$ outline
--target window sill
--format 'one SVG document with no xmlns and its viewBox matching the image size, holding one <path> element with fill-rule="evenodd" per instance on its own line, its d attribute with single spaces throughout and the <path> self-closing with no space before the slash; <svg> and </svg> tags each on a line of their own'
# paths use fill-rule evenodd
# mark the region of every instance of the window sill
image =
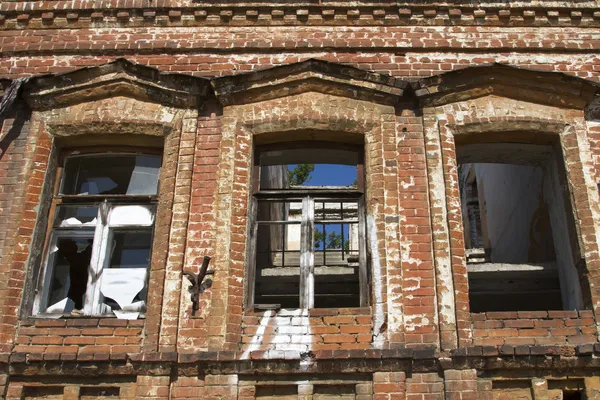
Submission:
<svg viewBox="0 0 600 400">
<path fill-rule="evenodd" d="M 36 323 L 43 321 L 70 321 L 69 324 L 86 326 L 89 325 L 96 325 L 100 321 L 123 321 L 123 324 L 126 325 L 134 321 L 145 321 L 145 314 L 141 314 L 135 319 L 119 319 L 116 315 L 112 314 L 89 315 L 55 314 L 48 314 L 42 313 L 40 314 L 32 315 L 22 319 L 22 325 L 36 325 Z"/>
<path fill-rule="evenodd" d="M 265 316 L 265 313 L 271 312 L 273 316 L 326 316 L 349 315 L 371 315 L 372 313 L 371 307 L 357 307 L 355 308 L 315 308 L 307 310 L 308 309 L 287 309 L 283 308 L 269 309 L 247 309 L 244 314 L 244 316 Z"/>
<path fill-rule="evenodd" d="M 524 311 L 494 311 L 471 313 L 471 321 L 500 320 L 525 319 L 593 319 L 593 311 L 583 309 L 581 310 L 546 310 Z"/>
<path fill-rule="evenodd" d="M 49 318 L 45 315 L 28 316 L 20 320 L 19 325 L 23 327 L 36 327 L 43 328 L 66 327 L 92 328 L 95 327 L 124 327 L 139 328 L 145 326 L 145 319 L 141 318 L 134 320 L 119 319 L 114 316 L 105 315 L 99 316 L 67 316 L 59 318 Z"/>
</svg>

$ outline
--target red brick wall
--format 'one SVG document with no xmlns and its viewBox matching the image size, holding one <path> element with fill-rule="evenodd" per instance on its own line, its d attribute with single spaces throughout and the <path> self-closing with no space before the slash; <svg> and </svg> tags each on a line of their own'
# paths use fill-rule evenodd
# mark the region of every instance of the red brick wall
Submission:
<svg viewBox="0 0 600 400">
<path fill-rule="evenodd" d="M 575 345 L 597 341 L 595 324 L 592 310 L 581 310 L 579 311 L 543 311 L 521 312 L 493 312 L 472 314 L 473 338 L 473 344 L 477 346 L 522 345 Z"/>
<path fill-rule="evenodd" d="M 410 400 L 491 398 L 491 383 L 477 379 L 477 371 L 448 352 L 457 347 L 470 357 L 471 346 L 565 346 L 567 355 L 586 355 L 585 368 L 597 368 L 597 324 L 593 310 L 470 314 L 453 131 L 458 124 L 514 121 L 561 122 L 570 128 L 560 133 L 586 267 L 584 283 L 589 284 L 589 304 L 600 304 L 597 192 L 589 187 L 600 180 L 600 131 L 596 122 L 584 122 L 581 110 L 568 111 L 510 99 L 471 100 L 423 110 L 417 103 L 382 106 L 340 97 L 314 94 L 224 108 L 214 100 L 182 113 L 166 141 L 146 319 L 137 321 L 92 318 L 51 320 L 18 319 L 28 282 L 27 269 L 44 233 L 33 234 L 36 225 L 44 231 L 43 182 L 52 183 L 52 141 L 42 122 L 24 116 L 4 121 L 0 143 L 0 353 L 0 377 L 6 371 L 11 350 L 15 364 L 58 361 L 120 364 L 101 371 L 107 376 L 136 376 L 136 398 L 252 398 L 255 390 L 239 384 L 239 378 L 231 359 L 277 360 L 311 379 L 341 370 L 318 370 L 311 357 L 357 359 L 369 357 L 384 360 L 377 367 L 352 364 L 343 374 L 366 368 L 365 398 Z M 166 72 L 215 78 L 316 58 L 411 80 L 493 62 L 544 71 L 561 72 L 596 82 L 600 81 L 600 14 L 591 2 L 544 7 L 457 4 L 450 7 L 389 3 L 355 6 L 300 6 L 211 4 L 165 1 L 150 6 L 140 0 L 113 0 L 104 11 L 89 1 L 28 3 L 9 1 L 0 3 L 0 78 L 25 77 L 105 64 L 119 57 Z M 370 308 L 311 311 L 303 316 L 286 311 L 261 313 L 245 309 L 246 229 L 252 147 L 256 136 L 264 133 L 305 129 L 305 121 L 317 122 L 340 135 L 364 134 L 368 167 L 367 210 L 372 219 L 373 282 Z M 204 255 L 212 256 L 214 286 L 200 296 L 200 310 L 192 317 L 183 269 L 196 271 Z M 147 104 L 142 115 L 126 115 L 113 103 L 100 122 L 159 115 L 163 105 Z M 207 355 L 209 372 L 182 363 L 182 356 Z M 403 348 L 435 348 L 440 352 L 417 357 Z M 23 382 L 8 387 L 11 397 L 20 398 Z M 411 359 L 393 372 L 386 361 Z M 75 120 L 82 116 L 67 108 L 57 113 Z M 96 110 L 92 101 L 86 110 Z"/>
<path fill-rule="evenodd" d="M 283 356 L 289 351 L 293 354 L 305 353 L 311 350 L 332 350 L 369 349 L 373 340 L 372 316 L 370 308 L 358 309 L 313 309 L 305 317 L 300 313 L 292 311 L 288 312 L 284 311 L 276 313 L 271 311 L 261 312 L 246 312 L 242 320 L 242 344 L 241 351 L 251 357 L 259 358 L 266 352 L 268 357 Z"/>
</svg>

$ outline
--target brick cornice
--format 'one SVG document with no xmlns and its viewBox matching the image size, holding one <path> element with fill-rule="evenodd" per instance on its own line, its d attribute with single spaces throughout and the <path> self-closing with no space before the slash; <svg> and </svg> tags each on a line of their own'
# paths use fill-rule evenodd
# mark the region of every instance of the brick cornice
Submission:
<svg viewBox="0 0 600 400">
<path fill-rule="evenodd" d="M 525 371 L 539 370 L 576 371 L 595 370 L 600 367 L 600 343 L 573 346 L 483 346 L 465 347 L 449 352 L 439 352 L 432 349 L 345 350 L 319 351 L 303 354 L 293 352 L 285 357 L 269 357 L 268 352 L 258 352 L 249 359 L 241 359 L 241 353 L 228 351 L 185 353 L 170 352 L 117 354 L 95 353 L 66 354 L 51 353 L 4 353 L 0 360 L 0 367 L 8 367 L 9 375 L 28 376 L 84 376 L 144 374 L 167 375 L 177 368 L 180 375 L 194 376 L 200 371 L 207 374 L 242 374 L 323 373 L 367 373 L 387 371 L 426 372 L 436 372 L 444 370 L 478 369 L 488 371 L 511 369 Z"/>
<path fill-rule="evenodd" d="M 485 2 L 474 5 L 465 1 L 431 2 L 365 2 L 358 5 L 336 2 L 304 2 L 294 3 L 250 2 L 187 2 L 164 1 L 152 2 L 144 0 L 117 0 L 101 2 L 91 1 L 5 2 L 0 3 L 0 30 L 23 29 L 90 28 L 115 27 L 193 26 L 335 26 L 492 26 L 570 27 L 600 27 L 600 12 L 594 2 L 587 1 L 555 2 L 523 2 L 518 6 L 510 6 L 497 2 Z"/>
</svg>

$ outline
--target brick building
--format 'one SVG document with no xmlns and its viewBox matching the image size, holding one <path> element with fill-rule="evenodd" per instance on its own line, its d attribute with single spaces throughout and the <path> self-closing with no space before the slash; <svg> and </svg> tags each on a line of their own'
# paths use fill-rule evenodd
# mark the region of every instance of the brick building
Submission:
<svg viewBox="0 0 600 400">
<path fill-rule="evenodd" d="M 600 11 L 597 1 L 481 1 L 263 2 L 168 0 L 70 0 L 31 2 L 6 0 L 0 3 L 0 354 L 0 391 L 6 399 L 410 399 L 600 399 L 600 198 Z M 317 185 L 293 183 L 286 172 L 292 165 L 315 164 L 329 171 L 330 181 Z M 211 273 L 193 303 L 184 272 L 198 273 L 207 255 Z M 344 183 L 334 166 L 355 178 Z"/>
</svg>

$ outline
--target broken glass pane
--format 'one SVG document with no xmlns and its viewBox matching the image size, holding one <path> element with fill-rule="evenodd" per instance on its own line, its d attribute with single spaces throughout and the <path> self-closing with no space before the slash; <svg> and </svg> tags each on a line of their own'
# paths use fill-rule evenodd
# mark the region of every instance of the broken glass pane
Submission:
<svg viewBox="0 0 600 400">
<path fill-rule="evenodd" d="M 137 205 L 118 205 L 112 207 L 108 221 L 110 227 L 127 226 L 135 225 L 138 226 L 150 226 L 154 223 L 155 206 Z"/>
<path fill-rule="evenodd" d="M 68 195 L 153 195 L 157 193 L 158 177 L 161 161 L 160 156 L 142 155 L 92 155 L 90 156 L 77 156 L 69 158 L 66 163 L 63 185 L 60 193 Z"/>
<path fill-rule="evenodd" d="M 113 310 L 119 310 L 136 314 L 142 311 L 145 305 L 146 293 L 146 276 L 151 257 L 152 230 L 141 230 L 131 231 L 113 231 L 112 238 L 109 267 L 103 271 L 101 291 L 104 296 L 104 303 Z"/>
<path fill-rule="evenodd" d="M 57 238 L 55 247 L 51 252 L 52 271 L 46 305 L 47 309 L 67 298 L 71 299 L 74 304 L 74 308 L 79 310 L 83 308 L 88 279 L 88 271 L 91 259 L 93 240 L 93 234 L 92 232 L 87 236 L 62 236 Z"/>
<path fill-rule="evenodd" d="M 96 225 L 98 213 L 98 206 L 59 206 L 56 211 L 55 226 L 60 227 L 92 226 Z"/>
<path fill-rule="evenodd" d="M 112 247 L 110 261 L 110 268 L 148 268 L 151 256 L 152 234 L 152 230 L 139 230 L 137 231 L 117 231 L 113 232 L 112 241 Z"/>
</svg>

